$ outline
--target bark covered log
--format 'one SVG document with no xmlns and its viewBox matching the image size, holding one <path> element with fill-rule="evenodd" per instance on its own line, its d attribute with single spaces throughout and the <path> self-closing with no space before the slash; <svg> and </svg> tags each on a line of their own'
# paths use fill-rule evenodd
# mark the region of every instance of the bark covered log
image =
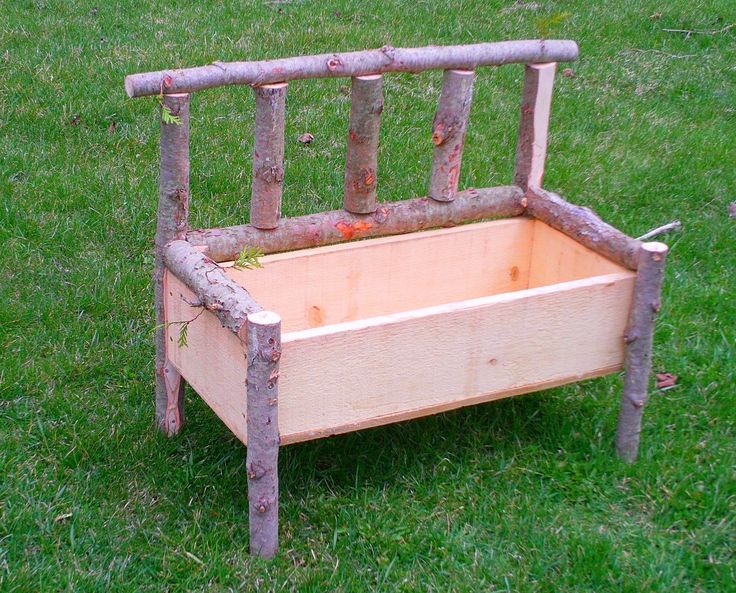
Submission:
<svg viewBox="0 0 736 593">
<path fill-rule="evenodd" d="M 626 235 L 603 221 L 590 209 L 570 204 L 558 195 L 538 188 L 530 188 L 525 195 L 527 213 L 574 239 L 581 244 L 629 269 L 636 270 L 638 265 L 641 242 Z"/>
<path fill-rule="evenodd" d="M 344 209 L 351 213 L 362 214 L 374 212 L 377 208 L 376 193 L 380 120 L 383 109 L 383 78 L 380 74 L 352 78 L 351 109 L 347 147 L 346 166 L 344 188 Z"/>
<path fill-rule="evenodd" d="M 656 316 L 661 306 L 661 290 L 666 256 L 668 249 L 664 243 L 651 242 L 642 244 L 634 290 L 633 301 L 625 338 L 626 345 L 624 386 L 621 399 L 616 440 L 616 447 L 618 455 L 627 462 L 634 462 L 638 454 L 643 410 L 647 400 L 651 369 L 653 335 Z"/>
<path fill-rule="evenodd" d="M 299 217 L 283 219 L 278 228 L 270 231 L 263 231 L 247 225 L 191 231 L 186 239 L 194 245 L 204 246 L 209 257 L 216 261 L 234 260 L 245 246 L 259 247 L 265 254 L 333 244 L 355 239 L 399 234 L 432 228 L 452 226 L 483 219 L 516 216 L 523 214 L 522 198 L 524 193 L 516 186 L 502 186 L 491 188 L 466 190 L 458 193 L 454 201 L 441 203 L 427 198 L 422 198 L 381 204 L 373 214 L 357 215 L 341 210 L 325 212 Z"/>
<path fill-rule="evenodd" d="M 266 558 L 272 558 L 278 550 L 278 463 L 279 441 L 278 416 L 278 394 L 279 360 L 281 356 L 281 323 L 278 315 L 267 310 L 247 316 L 247 451 L 246 466 L 248 481 L 250 548 L 252 554 Z"/>
<path fill-rule="evenodd" d="M 547 147 L 547 140 L 556 63 L 530 64 L 526 66 L 522 99 L 515 168 L 514 182 L 524 189 L 531 187 L 542 187 Z"/>
<path fill-rule="evenodd" d="M 262 308 L 245 289 L 230 278 L 217 264 L 187 241 L 177 240 L 167 245 L 164 251 L 164 262 L 167 268 L 191 289 L 199 301 L 194 306 L 202 306 L 216 315 L 224 327 L 229 329 L 239 336 L 241 340 L 245 340 L 245 326 L 248 315 L 262 310 Z"/>
<path fill-rule="evenodd" d="M 166 355 L 166 340 L 163 279 L 164 273 L 163 252 L 166 244 L 175 239 L 184 238 L 188 229 L 189 195 L 189 95 L 163 95 L 163 107 L 179 118 L 180 124 L 166 123 L 161 118 L 160 133 L 160 163 L 159 198 L 155 239 L 154 292 L 156 319 L 155 341 L 156 345 L 156 381 L 155 390 L 157 427 L 170 436 L 179 432 L 183 422 L 184 382 L 176 369 L 168 363 Z"/>
<path fill-rule="evenodd" d="M 435 200 L 444 202 L 453 200 L 458 189 L 460 170 L 468 119 L 470 112 L 475 71 L 467 70 L 444 70 L 443 85 L 437 111 L 434 117 L 432 131 L 432 140 L 435 146 L 433 153 L 428 196 Z"/>
<path fill-rule="evenodd" d="M 572 40 L 517 40 L 454 46 L 432 46 L 417 48 L 394 48 L 386 45 L 380 49 L 249 62 L 214 63 L 209 65 L 185 69 L 159 71 L 128 75 L 125 80 L 126 92 L 130 98 L 158 94 L 163 81 L 167 81 L 165 93 L 191 92 L 208 88 L 237 84 L 254 86 L 298 79 L 333 77 L 348 77 L 389 72 L 418 72 L 430 69 L 461 69 L 474 70 L 478 67 L 514 63 L 535 63 L 572 61 L 578 58 L 578 45 Z"/>
<path fill-rule="evenodd" d="M 250 209 L 250 221 L 253 226 L 262 229 L 272 229 L 278 226 L 281 210 L 282 193 L 284 174 L 284 142 L 286 83 L 264 85 L 255 88 L 256 102 L 256 113 L 251 204 Z"/>
</svg>

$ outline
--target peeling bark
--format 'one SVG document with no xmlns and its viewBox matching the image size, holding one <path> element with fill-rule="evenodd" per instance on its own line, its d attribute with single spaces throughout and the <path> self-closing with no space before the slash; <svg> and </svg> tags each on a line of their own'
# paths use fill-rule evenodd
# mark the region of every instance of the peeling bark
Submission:
<svg viewBox="0 0 736 593">
<path fill-rule="evenodd" d="M 639 262 L 639 255 L 642 243 L 626 235 L 603 221 L 590 209 L 570 204 L 557 194 L 536 188 L 530 188 L 525 197 L 527 213 L 574 239 L 581 244 L 629 269 L 636 270 Z"/>
<path fill-rule="evenodd" d="M 551 107 L 552 94 L 556 67 L 555 62 L 546 64 L 528 64 L 525 69 L 524 86 L 522 96 L 520 121 L 515 166 L 514 183 L 526 190 L 529 187 L 541 188 L 543 179 L 546 156 L 548 130 Z"/>
<path fill-rule="evenodd" d="M 245 323 L 249 314 L 259 312 L 262 308 L 245 289 L 230 278 L 217 264 L 185 240 L 176 240 L 165 247 L 163 255 L 165 266 L 192 290 L 203 307 L 215 314 L 223 325 L 244 340 Z"/>
<path fill-rule="evenodd" d="M 419 72 L 430 69 L 462 69 L 473 70 L 478 67 L 514 63 L 535 63 L 572 61 L 578 58 L 578 46 L 573 40 L 520 40 L 453 46 L 432 46 L 417 48 L 395 48 L 387 46 L 378 49 L 337 54 L 328 54 L 249 62 L 214 63 L 209 65 L 178 70 L 168 70 L 128 75 L 125 80 L 125 88 L 129 98 L 158 94 L 163 80 L 170 81 L 164 92 L 189 92 L 226 85 L 241 84 L 254 86 L 290 80 L 329 77 L 348 77 L 389 72 Z"/>
<path fill-rule="evenodd" d="M 344 188 L 344 209 L 351 213 L 362 214 L 374 212 L 377 208 L 376 193 L 380 120 L 383 108 L 382 75 L 372 75 L 352 78 L 351 109 L 347 147 L 346 166 Z"/>
<path fill-rule="evenodd" d="M 278 400 L 279 360 L 281 356 L 281 320 L 277 314 L 267 311 L 247 315 L 247 450 L 246 465 L 248 484 L 250 548 L 252 554 L 266 558 L 274 557 L 278 548 L 278 509 L 279 505 L 278 482 L 278 455 L 279 451 Z"/>
<path fill-rule="evenodd" d="M 180 431 L 183 420 L 184 382 L 176 369 L 168 363 L 166 355 L 165 315 L 163 294 L 164 288 L 164 274 L 163 251 L 166 244 L 173 240 L 185 237 L 188 227 L 189 195 L 189 95 L 163 95 L 163 105 L 180 118 L 180 124 L 167 124 L 161 121 L 159 199 L 155 240 L 154 291 L 156 318 L 155 340 L 156 344 L 156 381 L 155 390 L 157 426 L 166 434 L 173 435 Z"/>
<path fill-rule="evenodd" d="M 467 126 L 471 106 L 473 85 L 475 72 L 471 70 L 444 70 L 443 85 L 437 110 L 434 117 L 432 131 L 432 140 L 435 146 L 433 153 L 428 196 L 435 200 L 445 202 L 453 200 L 458 189 L 460 170 Z"/>
<path fill-rule="evenodd" d="M 278 226 L 280 217 L 284 174 L 284 142 L 286 83 L 279 83 L 262 86 L 255 88 L 256 102 L 256 113 L 252 188 L 250 212 L 250 223 L 258 229 L 272 229 Z"/>
<path fill-rule="evenodd" d="M 426 198 L 422 198 L 381 204 L 373 214 L 357 215 L 341 210 L 325 212 L 282 220 L 278 228 L 271 231 L 263 231 L 247 225 L 191 231 L 187 236 L 189 243 L 207 248 L 206 252 L 214 261 L 227 261 L 236 259 L 244 246 L 259 247 L 265 254 L 338 243 L 349 240 L 406 233 L 432 228 L 452 226 L 479 220 L 521 215 L 523 211 L 522 200 L 523 193 L 517 186 L 502 186 L 491 188 L 465 190 L 457 194 L 454 202 L 439 202 Z"/>
<path fill-rule="evenodd" d="M 648 390 L 651 367 L 653 334 L 656 316 L 661 306 L 661 292 L 666 256 L 668 249 L 665 244 L 656 242 L 642 244 L 634 291 L 634 295 L 626 335 L 625 377 L 619 412 L 616 445 L 617 454 L 625 461 L 632 462 L 637 458 L 640 439 L 642 415 L 648 396 Z"/>
</svg>

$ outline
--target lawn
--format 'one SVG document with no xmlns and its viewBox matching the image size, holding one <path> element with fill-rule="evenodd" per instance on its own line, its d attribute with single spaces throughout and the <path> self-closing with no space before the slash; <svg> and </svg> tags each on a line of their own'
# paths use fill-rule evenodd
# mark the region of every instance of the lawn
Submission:
<svg viewBox="0 0 736 593">
<path fill-rule="evenodd" d="M 0 590 L 5 591 L 596 591 L 735 591 L 736 585 L 736 220 L 727 216 L 727 205 L 736 199 L 736 7 L 730 0 L 584 2 L 411 1 L 131 2 L 115 3 L 9 0 L 0 15 Z M 615 459 L 613 443 L 621 377 L 610 377 L 396 425 L 285 447 L 281 454 L 281 553 L 272 563 L 248 557 L 245 449 L 192 392 L 187 399 L 187 424 L 179 436 L 167 440 L 153 428 L 152 246 L 157 198 L 158 130 L 156 100 L 126 98 L 124 74 L 204 63 L 355 49 L 540 37 L 577 39 L 582 51 L 571 76 L 557 76 L 545 185 L 635 236 L 677 218 L 685 228 L 663 238 L 672 246 L 654 355 L 655 370 L 678 374 L 677 388 L 653 392 L 645 417 L 640 461 L 630 467 Z M 192 100 L 192 223 L 198 227 L 247 221 L 254 102 L 250 88 L 234 87 L 199 92 Z M 291 216 L 340 206 L 349 98 L 343 80 L 292 82 L 287 106 L 285 214 Z M 425 196 L 431 155 L 430 127 L 442 73 L 388 75 L 379 164 L 379 200 Z M 461 182 L 464 187 L 506 184 L 512 177 L 522 67 L 479 70 Z M 307 130 L 316 140 L 306 148 L 295 141 Z"/>
</svg>

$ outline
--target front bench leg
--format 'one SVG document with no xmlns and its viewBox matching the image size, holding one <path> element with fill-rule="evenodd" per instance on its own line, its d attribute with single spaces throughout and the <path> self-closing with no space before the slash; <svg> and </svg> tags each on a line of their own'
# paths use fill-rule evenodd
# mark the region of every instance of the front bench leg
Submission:
<svg viewBox="0 0 736 593">
<path fill-rule="evenodd" d="M 639 447 L 643 409 L 648 397 L 648 391 L 651 369 L 653 335 L 656 316 L 660 308 L 660 299 L 665 260 L 668 249 L 663 243 L 651 242 L 642 244 L 640 252 L 629 321 L 625 337 L 626 344 L 624 385 L 621 400 L 616 439 L 616 449 L 618 454 L 624 461 L 631 462 L 636 460 Z"/>
<path fill-rule="evenodd" d="M 277 314 L 267 311 L 248 314 L 246 326 L 247 386 L 246 412 L 247 416 L 247 450 L 246 465 L 248 480 L 250 550 L 252 554 L 266 558 L 274 557 L 278 548 L 278 454 L 279 450 L 278 401 L 279 360 L 281 356 L 281 320 Z"/>
</svg>

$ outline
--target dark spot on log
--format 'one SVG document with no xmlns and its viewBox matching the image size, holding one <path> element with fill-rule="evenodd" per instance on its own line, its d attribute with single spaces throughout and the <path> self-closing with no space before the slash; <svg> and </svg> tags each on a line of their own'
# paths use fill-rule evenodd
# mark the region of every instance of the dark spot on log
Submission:
<svg viewBox="0 0 736 593">
<path fill-rule="evenodd" d="M 270 345 L 274 345 L 276 341 L 275 342 L 275 338 L 272 337 L 268 339 L 268 344 Z"/>
<path fill-rule="evenodd" d="M 390 214 L 390 210 L 384 206 L 379 208 L 378 208 L 374 214 L 374 220 L 379 224 L 383 224 L 388 218 Z"/>
<path fill-rule="evenodd" d="M 251 479 L 260 479 L 264 474 L 265 476 L 266 471 L 264 467 L 261 462 L 257 461 L 251 463 L 248 468 L 248 477 Z"/>
<path fill-rule="evenodd" d="M 521 112 L 526 115 L 529 115 L 533 113 L 533 109 L 531 105 L 524 103 L 521 107 Z"/>
<path fill-rule="evenodd" d="M 267 384 L 267 389 L 271 390 L 274 389 L 275 385 L 275 382 L 273 381 L 268 381 Z"/>
</svg>

